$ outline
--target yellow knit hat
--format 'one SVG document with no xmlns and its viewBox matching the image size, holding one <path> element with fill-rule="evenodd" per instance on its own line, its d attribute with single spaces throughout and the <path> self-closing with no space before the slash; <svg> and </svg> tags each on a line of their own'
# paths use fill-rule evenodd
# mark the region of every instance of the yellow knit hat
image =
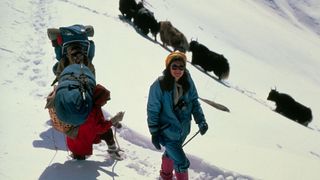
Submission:
<svg viewBox="0 0 320 180">
<path fill-rule="evenodd" d="M 178 58 L 182 59 L 185 64 L 186 64 L 186 60 L 187 60 L 186 56 L 183 52 L 177 51 L 173 51 L 175 52 L 171 52 L 167 57 L 165 61 L 166 68 L 169 64 L 170 64 L 173 59 Z"/>
</svg>

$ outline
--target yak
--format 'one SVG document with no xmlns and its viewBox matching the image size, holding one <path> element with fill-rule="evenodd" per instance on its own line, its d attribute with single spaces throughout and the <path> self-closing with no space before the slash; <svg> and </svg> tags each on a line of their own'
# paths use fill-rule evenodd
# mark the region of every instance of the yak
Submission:
<svg viewBox="0 0 320 180">
<path fill-rule="evenodd" d="M 288 118 L 305 126 L 309 126 L 308 125 L 312 120 L 312 113 L 311 109 L 301 104 L 289 95 L 284 93 L 280 93 L 276 90 L 275 89 L 271 89 L 267 98 L 267 100 L 269 100 L 275 102 L 276 106 L 276 107 L 275 111 L 280 114 Z"/>
<path fill-rule="evenodd" d="M 199 65 L 204 71 L 213 71 L 215 75 L 220 79 L 218 80 L 226 79 L 228 78 L 230 70 L 229 64 L 227 59 L 221 54 L 216 53 L 210 50 L 204 45 L 199 43 L 199 42 L 192 40 L 190 43 L 189 47 L 189 51 L 193 52 L 192 53 L 192 57 L 191 64 L 195 65 Z"/>
<path fill-rule="evenodd" d="M 138 5 L 137 9 L 138 9 L 136 14 L 135 14 L 133 22 L 136 27 L 141 30 L 141 32 L 145 35 L 147 35 L 150 31 L 155 38 L 156 41 L 156 36 L 159 31 L 159 24 L 157 20 L 155 19 L 154 15 L 155 14 L 143 6 L 142 2 L 139 2 Z"/>
<path fill-rule="evenodd" d="M 182 52 L 186 52 L 189 48 L 189 44 L 184 34 L 182 33 L 176 28 L 172 25 L 170 21 L 160 21 L 159 24 L 160 24 L 160 28 L 159 33 L 160 31 L 160 37 L 164 47 L 165 47 L 168 45 L 173 47 L 174 51 L 177 50 L 181 51 Z"/>
<path fill-rule="evenodd" d="M 119 3 L 119 9 L 123 16 L 129 20 L 130 22 L 133 17 L 134 17 L 137 12 L 138 5 L 137 4 L 135 0 L 120 0 Z"/>
</svg>

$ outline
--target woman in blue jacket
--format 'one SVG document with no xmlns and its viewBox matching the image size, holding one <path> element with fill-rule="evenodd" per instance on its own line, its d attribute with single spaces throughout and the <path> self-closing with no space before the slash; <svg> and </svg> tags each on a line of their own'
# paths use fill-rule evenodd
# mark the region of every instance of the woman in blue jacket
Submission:
<svg viewBox="0 0 320 180">
<path fill-rule="evenodd" d="M 177 180 L 188 179 L 188 169 L 190 164 L 183 150 L 182 145 L 190 131 L 192 115 L 199 128 L 201 135 L 205 134 L 208 128 L 204 115 L 199 102 L 196 88 L 190 75 L 186 68 L 186 57 L 184 53 L 176 51 L 168 55 L 165 61 L 166 68 L 163 73 L 163 76 L 159 77 L 150 87 L 147 107 L 148 123 L 149 130 L 152 136 L 152 142 L 155 147 L 160 150 L 161 148 L 160 144 L 165 147 L 165 151 L 162 157 L 162 163 L 160 173 L 161 179 L 172 179 L 173 175 L 173 167 L 174 169 Z"/>
</svg>

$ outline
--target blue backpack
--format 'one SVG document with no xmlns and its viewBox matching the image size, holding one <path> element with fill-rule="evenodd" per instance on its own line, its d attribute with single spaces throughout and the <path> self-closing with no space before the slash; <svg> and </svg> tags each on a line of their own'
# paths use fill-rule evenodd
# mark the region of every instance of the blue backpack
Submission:
<svg viewBox="0 0 320 180">
<path fill-rule="evenodd" d="M 85 51 L 90 61 L 92 61 L 95 53 L 95 45 L 93 41 L 88 39 L 88 37 L 93 37 L 94 33 L 94 30 L 92 26 L 86 26 L 77 24 L 72 26 L 64 27 L 60 27 L 59 29 L 55 28 L 48 28 L 47 31 L 48 36 L 51 41 L 55 51 L 56 57 L 56 58 L 59 62 L 62 58 L 66 57 L 66 50 L 68 46 L 69 45 L 73 43 L 79 43 Z"/>
<path fill-rule="evenodd" d="M 64 69 L 60 76 L 56 90 L 56 93 L 54 101 L 54 107 L 57 115 L 60 120 L 65 123 L 72 125 L 77 126 L 84 123 L 92 109 L 93 105 L 93 92 L 96 85 L 95 77 L 89 68 L 82 64 L 71 64 Z"/>
</svg>

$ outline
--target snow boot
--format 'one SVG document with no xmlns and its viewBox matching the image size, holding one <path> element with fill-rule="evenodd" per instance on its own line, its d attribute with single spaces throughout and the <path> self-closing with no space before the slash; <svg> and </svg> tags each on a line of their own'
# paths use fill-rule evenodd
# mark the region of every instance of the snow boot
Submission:
<svg viewBox="0 0 320 180">
<path fill-rule="evenodd" d="M 176 178 L 176 180 L 188 180 L 188 171 L 184 171 L 186 172 L 175 172 Z"/>
<path fill-rule="evenodd" d="M 116 145 L 114 144 L 112 145 L 108 145 L 108 149 L 107 151 L 112 159 L 119 160 L 123 160 L 123 158 L 119 152 L 120 152 L 120 149 L 116 147 Z"/>
<path fill-rule="evenodd" d="M 186 172 L 175 172 L 176 178 L 176 180 L 188 180 L 188 171 L 184 171 Z"/>
<path fill-rule="evenodd" d="M 164 155 L 162 157 L 162 161 L 160 173 L 160 177 L 164 180 L 172 180 L 173 176 L 173 160 L 172 160 L 168 157 Z"/>
<path fill-rule="evenodd" d="M 113 133 L 113 131 L 111 127 L 108 131 L 103 134 L 100 135 L 100 138 L 104 140 L 106 143 L 108 147 L 108 150 L 107 151 L 112 159 L 118 160 L 122 160 L 124 159 L 119 152 L 121 151 L 119 150 L 121 149 L 117 148 L 114 138 Z"/>
</svg>

